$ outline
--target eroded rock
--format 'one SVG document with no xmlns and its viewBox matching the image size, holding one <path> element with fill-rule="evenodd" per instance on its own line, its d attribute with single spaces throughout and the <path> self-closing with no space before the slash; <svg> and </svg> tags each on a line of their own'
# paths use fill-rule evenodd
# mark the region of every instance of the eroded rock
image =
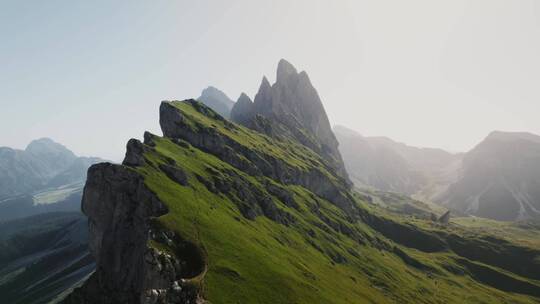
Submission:
<svg viewBox="0 0 540 304">
<path fill-rule="evenodd" d="M 149 240 L 157 234 L 152 232 L 152 219 L 167 213 L 168 209 L 159 200 L 156 195 L 145 186 L 143 178 L 134 170 L 126 166 L 103 163 L 93 166 L 89 169 L 87 182 L 85 186 L 82 204 L 82 208 L 89 220 L 89 244 L 90 250 L 96 261 L 96 271 L 89 280 L 66 299 L 64 303 L 100 303 L 104 304 L 121 303 L 161 303 L 194 303 L 199 296 L 192 290 L 187 293 L 178 294 L 175 282 L 180 278 L 181 267 L 176 266 L 182 261 L 176 256 L 172 256 L 149 246 Z M 172 298 L 184 299 L 177 301 Z"/>
</svg>

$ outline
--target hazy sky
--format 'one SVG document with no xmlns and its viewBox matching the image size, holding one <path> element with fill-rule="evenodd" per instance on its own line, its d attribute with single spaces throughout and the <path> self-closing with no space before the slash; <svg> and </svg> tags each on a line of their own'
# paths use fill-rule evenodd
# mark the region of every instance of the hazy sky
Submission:
<svg viewBox="0 0 540 304">
<path fill-rule="evenodd" d="M 141 138 L 145 129 L 159 134 L 158 107 L 161 100 L 197 97 L 205 86 L 215 85 L 235 100 L 242 91 L 253 97 L 264 73 L 273 82 L 278 59 L 286 58 L 300 70 L 306 70 L 322 98 L 332 124 L 345 125 L 365 135 L 384 135 L 412 145 L 438 147 L 456 151 L 467 151 L 493 130 L 540 132 L 540 1 L 460 1 L 454 0 L 396 1 L 289 1 L 10 1 L 0 0 L 0 144 L 23 149 L 31 139 L 47 136 L 64 144 L 79 154 L 121 160 L 127 140 L 132 137 Z"/>
</svg>

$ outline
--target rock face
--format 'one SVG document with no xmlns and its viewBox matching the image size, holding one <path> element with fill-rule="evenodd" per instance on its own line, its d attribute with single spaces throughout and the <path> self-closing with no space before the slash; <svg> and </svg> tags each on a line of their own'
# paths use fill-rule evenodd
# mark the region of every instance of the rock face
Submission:
<svg viewBox="0 0 540 304">
<path fill-rule="evenodd" d="M 536 218 L 540 217 L 540 137 L 529 133 L 492 132 L 486 139 L 465 155 L 460 171 L 459 178 L 456 182 L 450 185 L 447 191 L 443 192 L 436 200 L 444 205 L 467 213 L 498 220 L 510 220 Z"/>
<path fill-rule="evenodd" d="M 193 288 L 184 285 L 180 278 L 181 270 L 180 261 L 168 254 L 161 252 L 148 246 L 149 239 L 172 238 L 174 234 L 153 229 L 151 222 L 152 218 L 166 214 L 168 210 L 145 185 L 141 176 L 129 167 L 107 163 L 101 163 L 90 168 L 82 202 L 82 208 L 89 220 L 89 242 L 90 250 L 96 261 L 96 271 L 84 286 L 69 296 L 64 303 L 139 303 L 143 304 L 166 303 L 195 303 L 198 295 Z M 131 146 L 137 146 L 131 141 Z"/>
<path fill-rule="evenodd" d="M 229 118 L 231 113 L 231 109 L 233 108 L 234 102 L 226 94 L 214 87 L 210 86 L 203 90 L 200 97 L 196 99 L 202 102 L 211 108 L 225 118 Z"/>
<path fill-rule="evenodd" d="M 307 73 L 303 71 L 299 73 L 290 63 L 282 59 L 278 65 L 276 81 L 273 85 L 264 77 L 252 105 L 246 101 L 236 104 L 233 108 L 234 116 L 233 121 L 243 124 L 258 131 L 263 132 L 271 136 L 279 136 L 293 138 L 323 156 L 340 175 L 348 180 L 348 176 L 338 149 L 338 143 L 331 129 L 330 124 L 319 95 L 311 83 Z M 264 121 L 257 117 L 263 117 Z"/>
</svg>

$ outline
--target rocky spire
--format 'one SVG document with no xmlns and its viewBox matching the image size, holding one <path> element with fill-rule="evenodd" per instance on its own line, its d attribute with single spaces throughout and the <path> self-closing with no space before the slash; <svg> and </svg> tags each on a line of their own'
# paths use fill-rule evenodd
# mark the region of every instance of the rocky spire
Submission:
<svg viewBox="0 0 540 304">
<path fill-rule="evenodd" d="M 252 116 L 253 108 L 253 103 L 251 99 L 245 93 L 241 93 L 241 94 L 231 111 L 231 118 L 232 120 L 243 124 L 249 121 Z"/>
<path fill-rule="evenodd" d="M 296 68 L 290 63 L 284 59 L 281 59 L 278 64 L 277 72 L 276 77 L 276 83 L 287 83 L 287 82 L 292 75 L 294 77 L 298 75 Z"/>
<path fill-rule="evenodd" d="M 258 92 L 255 96 L 254 103 L 253 115 L 260 114 L 265 116 L 267 115 L 271 115 L 275 110 L 273 105 L 272 88 L 266 76 L 263 76 Z"/>
<path fill-rule="evenodd" d="M 348 176 L 345 170 L 341 156 L 337 148 L 338 143 L 333 133 L 323 105 L 318 94 L 305 71 L 298 73 L 295 67 L 282 58 L 278 65 L 275 84 L 271 86 L 266 77 L 263 77 L 260 88 L 251 107 L 237 104 L 233 120 L 256 129 L 257 125 L 252 123 L 254 116 L 260 115 L 279 125 L 279 132 L 267 135 L 277 135 L 291 137 L 317 152 L 343 177 L 348 180 Z M 266 132 L 268 129 L 257 131 Z"/>
</svg>

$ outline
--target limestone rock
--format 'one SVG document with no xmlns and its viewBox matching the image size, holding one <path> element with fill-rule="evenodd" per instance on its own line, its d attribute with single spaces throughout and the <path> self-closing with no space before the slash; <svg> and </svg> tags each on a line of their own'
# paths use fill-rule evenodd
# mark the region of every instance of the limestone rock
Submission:
<svg viewBox="0 0 540 304">
<path fill-rule="evenodd" d="M 162 304 L 175 303 L 195 303 L 198 298 L 198 292 L 191 287 L 180 288 L 177 281 L 181 276 L 183 270 L 177 266 L 181 263 L 177 258 L 148 246 L 149 240 L 157 238 L 158 233 L 152 232 L 151 218 L 166 214 L 168 210 L 145 185 L 142 176 L 127 166 L 103 163 L 92 166 L 89 170 L 82 203 L 83 212 L 89 217 L 89 244 L 90 250 L 96 261 L 96 271 L 82 286 L 74 291 L 63 303 L 81 304 L 100 303 L 104 304 L 123 303 L 145 304 L 150 303 Z M 138 159 L 134 151 L 142 151 L 146 147 L 141 143 L 132 139 L 130 159 Z"/>
<path fill-rule="evenodd" d="M 134 167 L 143 165 L 145 160 L 144 159 L 143 154 L 148 148 L 144 145 L 139 140 L 135 139 L 130 139 L 127 144 L 125 157 L 122 165 L 130 166 L 134 166 Z"/>
<path fill-rule="evenodd" d="M 330 124 L 319 95 L 311 83 L 306 72 L 298 72 L 290 63 L 282 59 L 278 65 L 276 81 L 272 86 L 264 76 L 253 103 L 253 107 L 237 103 L 233 109 L 234 115 L 233 120 L 237 122 L 272 136 L 287 136 L 299 141 L 325 158 L 337 173 L 348 181 L 348 176 L 338 149 L 338 143 L 331 129 Z M 256 120 L 259 115 L 265 117 L 279 126 L 271 128 L 274 132 L 268 134 L 269 128 L 260 128 Z"/>
</svg>

